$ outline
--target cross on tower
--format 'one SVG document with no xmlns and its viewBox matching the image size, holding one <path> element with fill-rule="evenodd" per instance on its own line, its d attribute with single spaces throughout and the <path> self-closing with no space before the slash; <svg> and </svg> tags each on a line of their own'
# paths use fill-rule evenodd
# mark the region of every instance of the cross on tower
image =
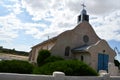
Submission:
<svg viewBox="0 0 120 80">
<path fill-rule="evenodd" d="M 81 11 L 81 13 L 78 17 L 78 24 L 81 20 L 81 22 L 85 21 L 88 21 L 89 23 L 89 15 L 87 15 L 87 11 L 84 9 L 86 6 L 83 2 L 81 5 L 83 8 Z"/>
<path fill-rule="evenodd" d="M 84 10 L 84 7 L 87 7 L 83 4 L 85 3 L 81 4 L 81 5 L 83 8 Z"/>
</svg>

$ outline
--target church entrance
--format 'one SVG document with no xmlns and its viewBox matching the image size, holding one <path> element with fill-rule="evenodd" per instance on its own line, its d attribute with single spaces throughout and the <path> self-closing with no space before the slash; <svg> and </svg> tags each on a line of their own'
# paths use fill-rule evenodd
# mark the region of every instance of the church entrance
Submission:
<svg viewBox="0 0 120 80">
<path fill-rule="evenodd" d="M 109 55 L 105 54 L 100 54 L 102 53 L 98 54 L 98 72 L 100 70 L 104 70 L 108 71 L 108 67 Z"/>
<path fill-rule="evenodd" d="M 91 57 L 90 53 L 86 52 L 78 52 L 73 54 L 76 54 L 74 56 L 76 57 L 74 58 L 80 61 L 82 61 L 89 65 L 92 65 L 90 64 L 91 62 Z"/>
</svg>

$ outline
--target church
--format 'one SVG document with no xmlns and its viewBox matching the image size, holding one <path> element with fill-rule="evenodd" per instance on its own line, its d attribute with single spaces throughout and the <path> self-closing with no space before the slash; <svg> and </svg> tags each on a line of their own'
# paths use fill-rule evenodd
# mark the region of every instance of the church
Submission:
<svg viewBox="0 0 120 80">
<path fill-rule="evenodd" d="M 72 30 L 68 30 L 62 33 L 57 36 L 45 41 L 34 46 L 33 46 L 29 56 L 29 61 L 33 63 L 36 63 L 37 58 L 38 54 L 38 51 L 42 49 L 46 49 L 50 51 L 53 54 L 51 55 L 60 56 L 65 59 L 76 59 L 84 62 L 93 68 L 97 71 L 102 70 L 108 70 L 108 63 L 114 63 L 114 58 L 116 55 L 115 51 L 112 49 L 110 47 L 106 40 L 99 38 L 96 34 L 89 22 L 89 14 L 88 16 L 87 12 L 84 7 L 84 3 L 83 6 L 83 8 L 79 16 L 78 17 L 78 24 Z"/>
</svg>

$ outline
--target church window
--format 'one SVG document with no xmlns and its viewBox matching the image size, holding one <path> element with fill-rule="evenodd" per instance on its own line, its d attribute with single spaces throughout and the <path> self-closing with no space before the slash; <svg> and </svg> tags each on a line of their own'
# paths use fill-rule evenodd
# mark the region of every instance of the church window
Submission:
<svg viewBox="0 0 120 80">
<path fill-rule="evenodd" d="M 66 47 L 65 50 L 65 56 L 69 56 L 70 51 L 70 47 Z"/>
<path fill-rule="evenodd" d="M 84 59 L 83 55 L 81 55 L 81 61 L 85 60 Z"/>
<path fill-rule="evenodd" d="M 83 41 L 86 43 L 88 43 L 89 39 L 90 38 L 86 35 L 83 36 Z"/>
</svg>

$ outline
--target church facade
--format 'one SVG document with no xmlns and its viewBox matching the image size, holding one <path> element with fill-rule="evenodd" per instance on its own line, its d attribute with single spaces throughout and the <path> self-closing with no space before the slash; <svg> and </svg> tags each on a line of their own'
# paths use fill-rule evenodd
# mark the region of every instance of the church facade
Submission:
<svg viewBox="0 0 120 80">
<path fill-rule="evenodd" d="M 77 59 L 84 62 L 93 68 L 98 71 L 101 70 L 108 70 L 108 64 L 109 62 L 114 63 L 114 57 L 116 56 L 115 51 L 111 49 L 108 43 L 104 40 L 99 38 L 96 34 L 89 22 L 89 16 L 84 8 L 83 9 L 78 17 L 78 23 L 76 27 L 74 29 L 66 31 L 51 39 L 45 41 L 32 47 L 32 49 L 30 53 L 29 58 L 30 62 L 36 63 L 37 58 L 38 54 L 38 51 L 42 49 L 49 49 L 52 54 L 53 55 L 60 56 L 64 58 L 65 59 Z"/>
</svg>

